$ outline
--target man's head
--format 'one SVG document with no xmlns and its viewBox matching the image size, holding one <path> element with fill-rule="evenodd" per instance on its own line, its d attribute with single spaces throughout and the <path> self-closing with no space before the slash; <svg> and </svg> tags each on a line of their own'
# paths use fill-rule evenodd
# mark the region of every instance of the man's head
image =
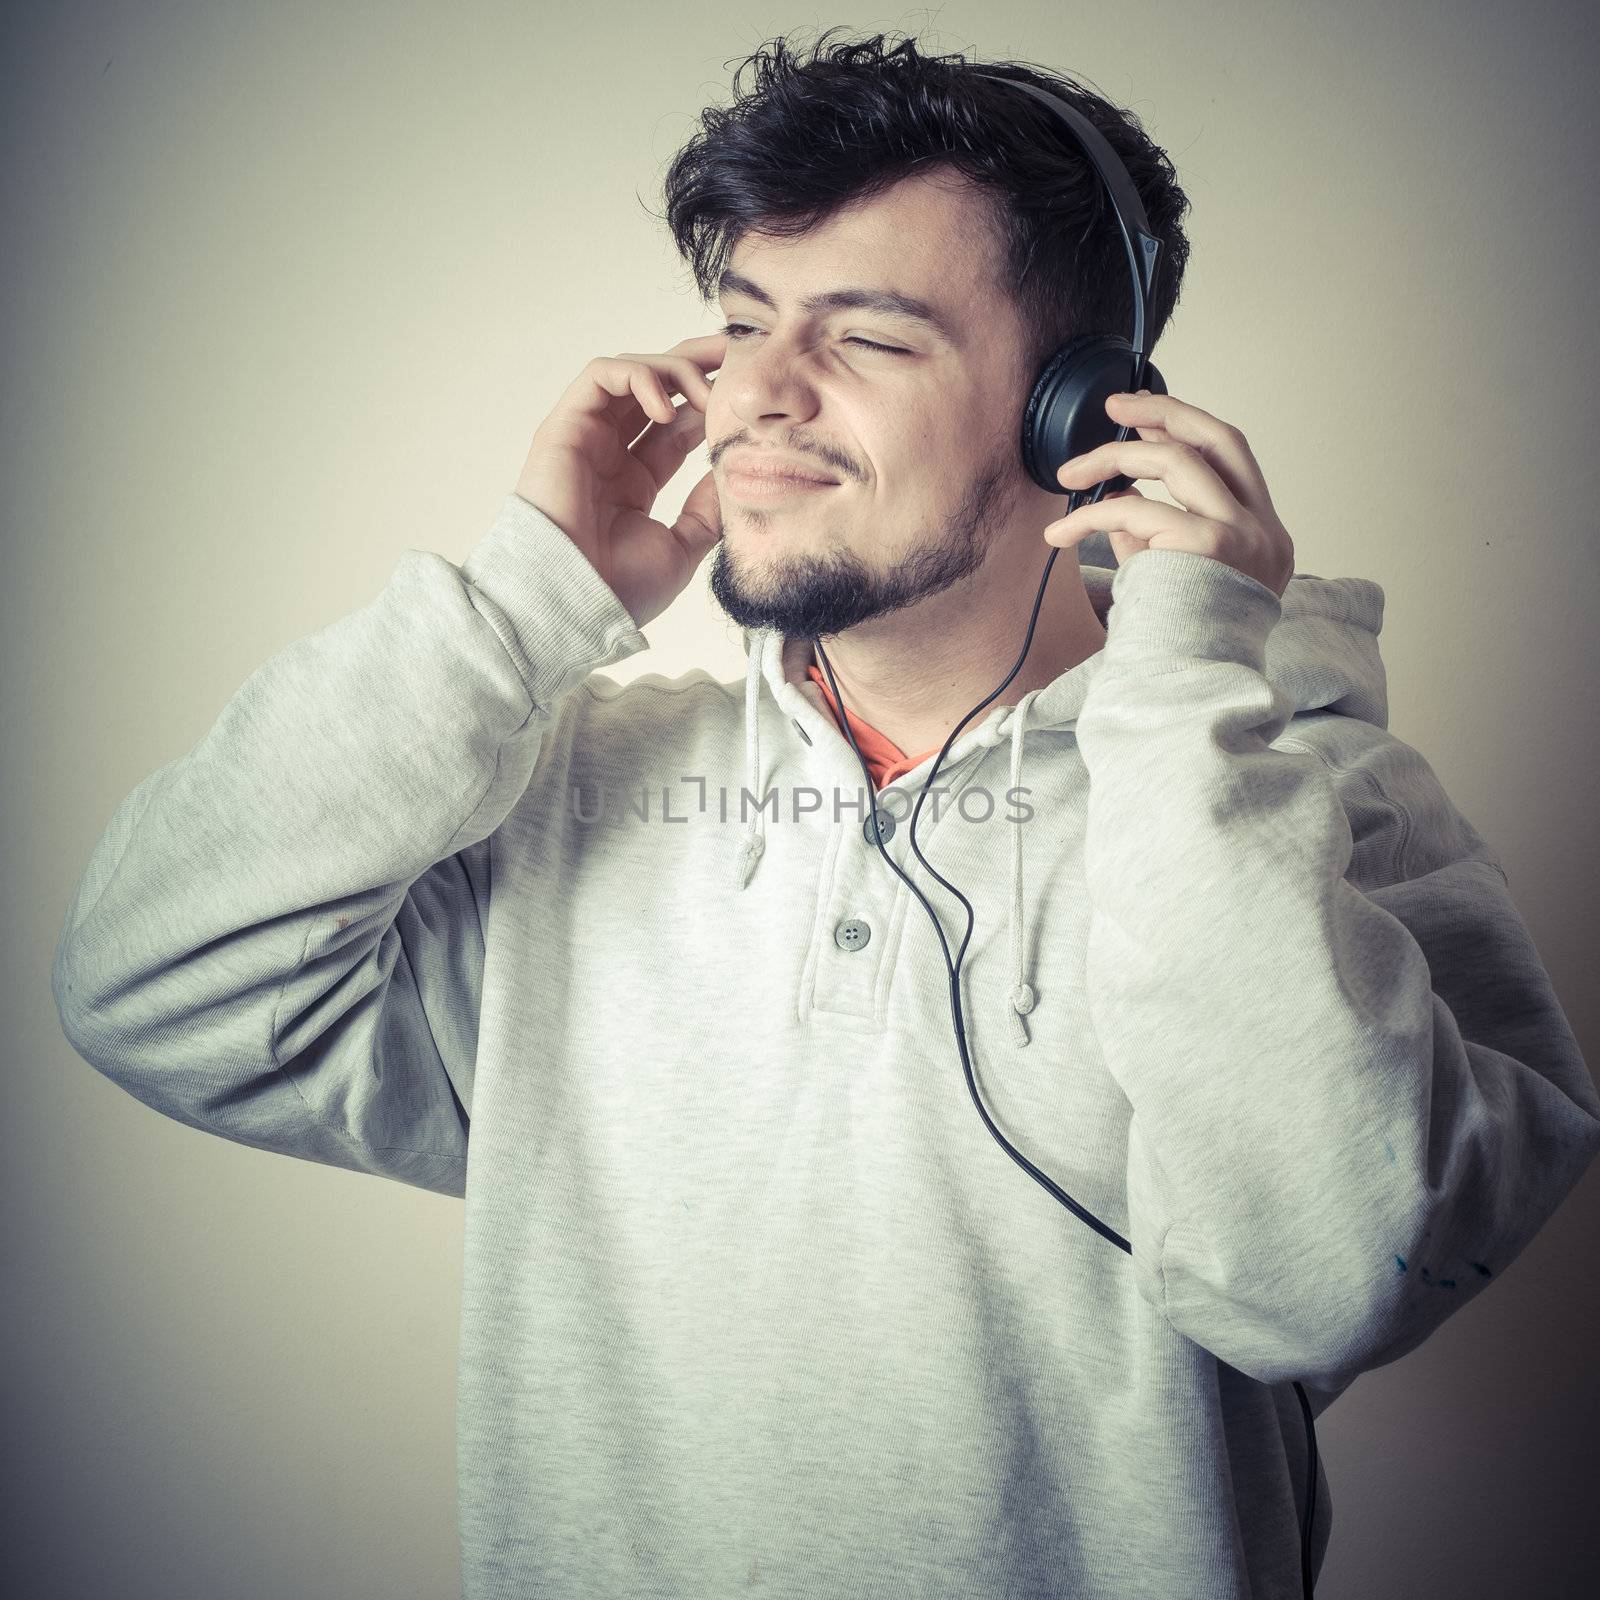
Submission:
<svg viewBox="0 0 1600 1600">
<path fill-rule="evenodd" d="M 774 625 L 787 635 L 831 635 L 963 584 L 1036 582 L 1048 552 L 1039 534 L 1066 503 L 1031 483 L 1020 459 L 1022 407 L 1049 354 L 1080 331 L 1127 332 L 1133 320 L 1125 249 L 1104 187 L 1075 138 L 1031 96 L 984 79 L 959 56 L 923 57 L 909 39 L 885 50 L 882 37 L 830 45 L 826 33 L 802 60 L 781 40 L 748 60 L 758 80 L 747 96 L 736 72 L 734 107 L 703 112 L 703 131 L 675 157 L 665 182 L 668 224 L 703 293 L 733 326 L 705 421 L 724 528 L 710 579 L 714 598 L 743 626 Z M 1188 206 L 1167 159 L 1132 118 L 1072 82 L 1033 67 L 1004 62 L 980 69 L 1025 79 L 1065 98 L 1098 126 L 1127 165 L 1165 252 L 1147 331 L 1152 346 L 1173 311 L 1188 247 L 1178 221 Z M 792 467 L 834 481 L 819 489 L 759 493 L 733 476 L 740 465 Z M 902 296 L 900 306 L 863 301 L 854 291 Z"/>
</svg>

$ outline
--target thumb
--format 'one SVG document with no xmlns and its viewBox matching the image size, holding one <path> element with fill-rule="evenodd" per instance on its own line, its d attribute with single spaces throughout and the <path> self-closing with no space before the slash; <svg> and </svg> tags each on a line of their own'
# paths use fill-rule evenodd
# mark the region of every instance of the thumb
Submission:
<svg viewBox="0 0 1600 1600">
<path fill-rule="evenodd" d="M 708 471 L 696 484 L 687 497 L 671 531 L 698 561 L 721 539 L 723 531 L 720 502 L 717 492 L 714 472 Z"/>
</svg>

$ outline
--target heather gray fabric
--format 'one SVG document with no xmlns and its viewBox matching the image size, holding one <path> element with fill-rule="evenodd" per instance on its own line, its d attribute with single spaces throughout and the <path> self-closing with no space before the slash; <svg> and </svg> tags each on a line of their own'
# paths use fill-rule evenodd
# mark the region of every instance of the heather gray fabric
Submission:
<svg viewBox="0 0 1600 1600">
<path fill-rule="evenodd" d="M 748 633 L 746 683 L 649 674 L 623 687 L 598 671 L 646 646 L 625 609 L 558 527 L 515 494 L 463 565 L 411 549 L 372 603 L 275 655 L 245 682 L 198 745 L 142 781 L 113 815 L 69 909 L 52 976 L 65 1034 L 92 1066 L 165 1115 L 232 1140 L 466 1197 L 459 1409 L 460 1526 L 465 1597 L 970 1597 L 1295 1597 L 1306 1446 L 1292 1378 L 1321 1410 L 1361 1372 L 1411 1351 L 1514 1261 L 1600 1148 L 1600 1099 L 1493 852 L 1450 802 L 1423 756 L 1387 732 L 1377 584 L 1297 576 L 1283 598 L 1208 556 L 1158 549 L 1084 575 L 1110 634 L 1105 648 L 1024 701 L 968 724 L 921 814 L 917 844 L 975 906 L 961 986 L 974 1069 L 990 1115 L 1025 1156 L 1134 1245 L 1131 1258 L 1075 1218 L 1000 1150 L 973 1107 L 955 1046 L 939 944 L 925 912 L 865 839 L 861 769 L 803 680 L 807 644 Z M 887 847 L 938 908 L 953 952 L 966 917 L 911 853 L 904 818 L 932 760 L 883 791 L 901 821 Z M 1319 1562 L 1332 1525 L 1323 1481 L 1314 1542 Z M 854 919 L 870 937 L 845 949 L 835 931 Z"/>
</svg>

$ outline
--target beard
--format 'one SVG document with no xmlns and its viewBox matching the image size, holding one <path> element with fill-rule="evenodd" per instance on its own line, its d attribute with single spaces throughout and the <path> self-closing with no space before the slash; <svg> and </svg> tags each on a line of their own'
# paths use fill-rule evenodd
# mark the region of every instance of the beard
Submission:
<svg viewBox="0 0 1600 1600">
<path fill-rule="evenodd" d="M 708 583 L 713 597 L 732 620 L 744 628 L 775 628 L 783 637 L 831 637 L 864 622 L 910 606 L 971 576 L 982 566 L 998 529 L 1004 526 L 1016 498 L 1014 493 L 1002 501 L 1001 492 L 1015 464 L 992 464 L 972 480 L 962 500 L 932 535 L 924 538 L 887 570 L 877 571 L 852 550 L 834 550 L 822 555 L 786 555 L 770 561 L 759 583 L 736 570 L 726 538 L 718 544 Z"/>
</svg>

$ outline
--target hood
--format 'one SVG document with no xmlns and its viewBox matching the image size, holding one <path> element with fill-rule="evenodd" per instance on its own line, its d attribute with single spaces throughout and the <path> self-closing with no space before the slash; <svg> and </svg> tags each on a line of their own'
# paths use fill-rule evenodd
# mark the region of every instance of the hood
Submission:
<svg viewBox="0 0 1600 1600">
<path fill-rule="evenodd" d="M 1282 595 L 1280 616 L 1267 638 L 1263 672 L 1269 683 L 1292 701 L 1296 714 L 1323 708 L 1387 728 L 1387 680 L 1377 644 L 1383 621 L 1384 591 L 1375 581 L 1357 578 L 1332 579 L 1296 572 Z M 757 806 L 738 837 L 733 868 L 740 889 L 749 885 L 765 847 L 760 726 L 762 689 L 771 694 L 795 738 L 812 743 L 796 715 L 807 704 L 829 712 L 805 670 L 816 660 L 809 638 L 785 638 L 772 629 L 743 629 L 746 671 L 744 784 Z M 947 773 L 1009 737 L 1011 787 L 1021 786 L 1025 733 L 1073 725 L 1105 654 L 1102 649 L 1012 705 L 991 708 L 984 720 L 967 727 L 951 747 L 939 771 Z M 1007 1017 L 1017 1045 L 1030 1042 L 1025 1018 L 1036 998 L 1024 966 L 1023 827 L 1011 828 L 1011 948 L 1013 973 Z M 1115 565 L 1089 565 L 1090 554 L 1110 559 L 1109 544 L 1101 537 L 1097 551 L 1087 539 L 1079 550 L 1082 580 L 1101 623 L 1109 628 Z"/>
</svg>

